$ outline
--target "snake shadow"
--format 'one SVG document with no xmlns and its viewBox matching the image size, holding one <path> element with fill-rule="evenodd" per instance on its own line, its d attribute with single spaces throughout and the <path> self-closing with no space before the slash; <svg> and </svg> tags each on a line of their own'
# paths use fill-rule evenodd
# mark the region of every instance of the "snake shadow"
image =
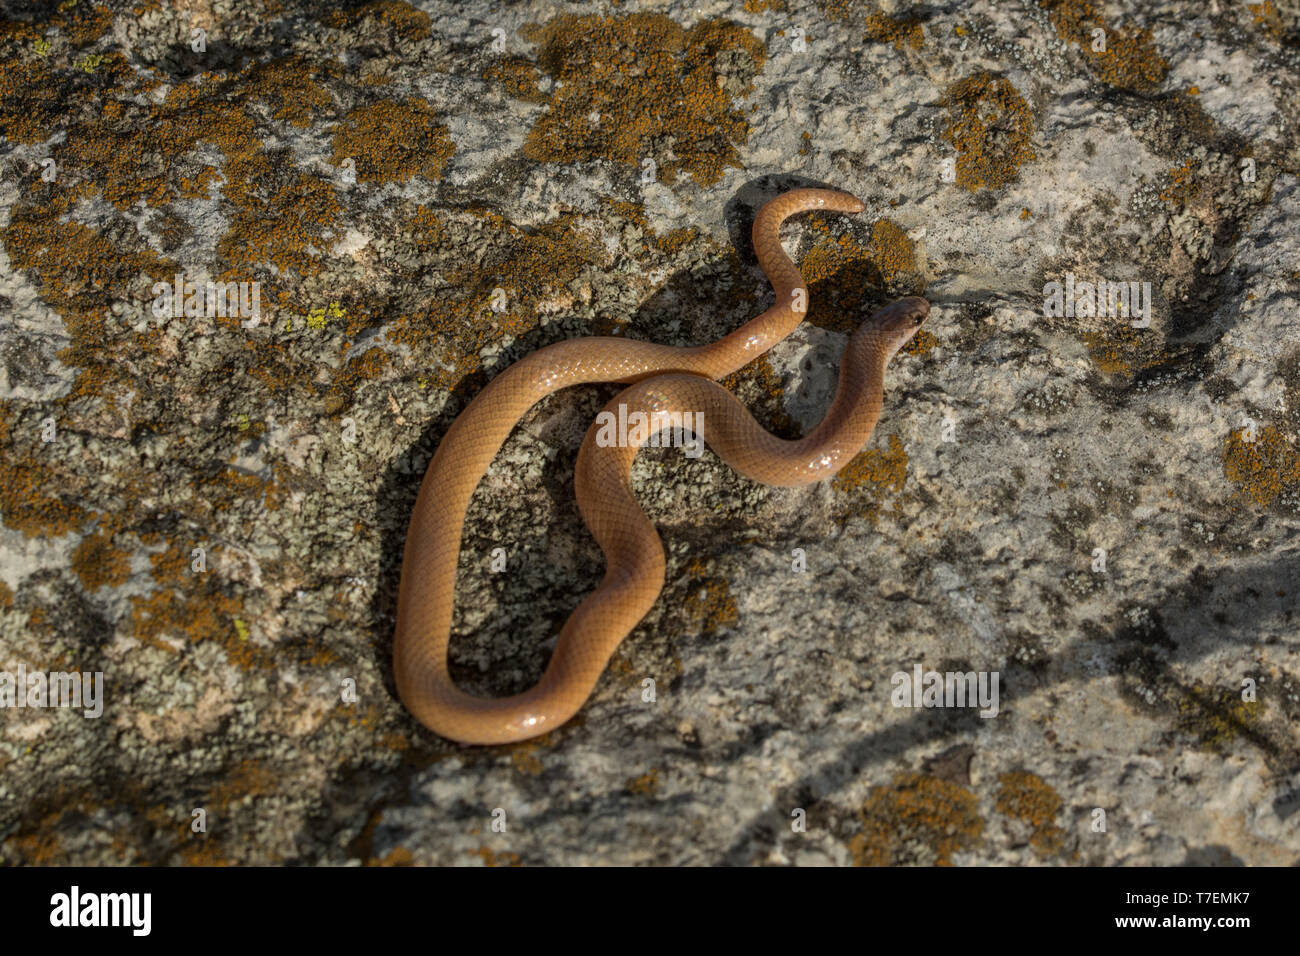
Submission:
<svg viewBox="0 0 1300 956">
<path fill-rule="evenodd" d="M 470 692 L 500 697 L 525 690 L 541 677 L 563 622 L 604 573 L 603 557 L 581 520 L 573 493 L 573 469 L 581 439 L 596 411 L 622 387 L 614 384 L 567 389 L 541 400 L 524 421 L 558 421 L 540 483 L 546 497 L 545 528 L 531 528 L 516 541 L 523 547 L 508 557 L 510 567 L 524 570 L 489 576 L 494 602 L 492 621 L 473 635 L 454 633 L 449 652 L 452 677 Z M 641 304 L 625 327 L 628 337 L 681 346 L 704 344 L 748 320 L 773 303 L 773 292 L 756 261 L 749 236 L 755 212 L 766 201 L 787 190 L 800 187 L 836 188 L 794 175 L 758 177 L 742 186 L 724 206 L 723 218 L 740 266 L 724 253 L 709 256 L 678 273 Z M 374 626 L 371 645 L 387 693 L 400 705 L 393 677 L 391 653 L 403 549 L 410 515 L 427 466 L 451 423 L 488 380 L 478 374 L 462 378 L 451 388 L 452 402 L 385 467 L 375 502 L 375 520 L 381 543 L 377 582 L 369 613 Z M 719 275 L 760 291 L 756 302 L 746 305 L 744 317 L 700 320 L 692 330 L 682 316 L 713 316 L 727 293 Z M 549 541 L 574 542 L 572 579 L 559 588 L 546 575 Z M 573 336 L 557 333 L 553 327 L 523 336 L 512 349 L 512 360 Z M 712 526 L 694 532 L 703 551 L 713 552 L 726 529 Z M 441 750 L 452 745 L 412 720 L 409 727 L 423 743 Z M 488 539 L 472 519 L 466 523 L 463 553 Z M 470 661 L 485 656 L 491 661 L 487 671 Z M 515 501 L 500 501 L 508 513 L 518 509 Z"/>
</svg>

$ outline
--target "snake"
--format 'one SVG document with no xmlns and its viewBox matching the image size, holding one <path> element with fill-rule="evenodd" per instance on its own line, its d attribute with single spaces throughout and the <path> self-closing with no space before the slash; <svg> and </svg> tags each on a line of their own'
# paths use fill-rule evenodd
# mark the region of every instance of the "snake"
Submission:
<svg viewBox="0 0 1300 956">
<path fill-rule="evenodd" d="M 775 292 L 775 304 L 731 333 L 703 346 L 676 347 L 614 336 L 581 337 L 552 344 L 523 357 L 492 378 L 450 424 L 427 467 L 412 511 L 402 557 L 393 648 L 394 681 L 401 701 L 420 724 L 446 739 L 469 745 L 504 745 L 542 735 L 566 723 L 586 703 L 614 651 L 653 606 L 664 586 L 665 557 L 659 536 L 632 493 L 630 474 L 638 449 L 650 439 L 643 428 L 621 443 L 600 440 L 595 423 L 584 438 L 575 467 L 575 490 L 580 513 L 607 559 L 604 578 L 567 618 L 542 676 L 531 689 L 506 697 L 480 697 L 461 690 L 451 678 L 448 659 L 457 572 L 465 517 L 474 491 L 517 422 L 537 401 L 562 388 L 589 383 L 628 384 L 606 407 L 664 416 L 691 412 L 694 435 L 743 476 L 773 486 L 803 486 L 832 476 L 865 446 L 882 411 L 884 374 L 887 363 L 918 329 L 931 309 L 925 298 L 907 297 L 886 305 L 860 326 L 846 345 L 834 400 L 819 426 L 798 440 L 783 440 L 763 430 L 741 402 L 717 382 L 749 363 L 793 331 L 807 312 L 808 290 L 802 275 L 782 247 L 778 230 L 787 217 L 810 211 L 861 213 L 866 204 L 848 193 L 830 189 L 796 188 L 770 199 L 757 210 L 752 227 L 753 249 Z"/>
</svg>

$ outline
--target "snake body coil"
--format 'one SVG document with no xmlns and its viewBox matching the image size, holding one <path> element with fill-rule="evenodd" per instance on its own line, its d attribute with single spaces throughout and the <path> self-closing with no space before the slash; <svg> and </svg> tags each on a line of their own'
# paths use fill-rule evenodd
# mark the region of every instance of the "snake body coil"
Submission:
<svg viewBox="0 0 1300 956">
<path fill-rule="evenodd" d="M 629 412 L 702 413 L 696 434 L 740 474 L 771 485 L 805 485 L 831 476 L 865 445 L 881 412 L 885 366 L 930 311 L 925 299 L 904 298 L 880 310 L 853 335 L 843 359 L 836 396 L 823 422 L 806 438 L 786 442 L 767 433 L 732 395 L 714 381 L 739 369 L 790 333 L 800 323 L 808 294 L 801 275 L 780 244 L 777 230 L 788 216 L 805 211 L 861 212 L 865 205 L 845 192 L 798 188 L 770 200 L 757 212 L 752 241 L 760 264 L 776 291 L 776 303 L 756 318 L 711 345 L 682 348 L 611 337 L 586 337 L 554 344 L 521 359 L 494 378 L 452 423 L 429 465 L 412 514 L 403 557 L 394 648 L 395 679 L 401 699 L 420 722 L 438 734 L 467 744 L 502 744 L 540 735 L 566 722 L 588 698 L 614 650 L 651 607 L 662 589 L 665 565 L 660 539 L 633 496 L 628 479 L 638 445 L 603 447 L 589 430 L 579 453 L 575 483 L 580 512 L 606 556 L 607 574 L 565 623 L 545 673 L 533 689 L 505 698 L 481 698 L 459 691 L 450 678 L 447 659 L 458 558 L 465 514 L 474 490 L 517 421 L 542 397 L 567 386 L 598 382 L 634 383 L 611 401 L 607 411 L 624 404 Z"/>
</svg>

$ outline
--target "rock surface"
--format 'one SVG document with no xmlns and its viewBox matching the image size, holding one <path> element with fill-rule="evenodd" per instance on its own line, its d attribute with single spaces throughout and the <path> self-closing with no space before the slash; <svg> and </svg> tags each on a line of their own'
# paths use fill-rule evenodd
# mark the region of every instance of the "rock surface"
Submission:
<svg viewBox="0 0 1300 956">
<path fill-rule="evenodd" d="M 1147 3 L 1124 17 L 1091 0 L 882 4 L 846 0 L 604 4 L 376 2 L 327 9 L 304 0 L 80 1 L 0 21 L 0 668 L 104 675 L 103 716 L 62 708 L 5 709 L 0 744 L 0 859 L 8 863 L 619 864 L 1297 864 L 1300 852 L 1300 13 L 1294 3 Z M 922 337 L 890 366 L 884 415 L 869 448 L 830 484 L 770 490 L 675 448 L 643 452 L 633 478 L 670 559 L 664 595 L 622 647 L 578 719 L 538 740 L 507 748 L 462 748 L 424 731 L 396 700 L 389 659 L 401 546 L 421 474 L 452 418 L 493 374 L 543 344 L 595 332 L 686 346 L 716 339 L 771 303 L 747 239 L 754 209 L 785 187 L 826 184 L 864 198 L 864 216 L 801 216 L 784 233 L 813 293 L 805 326 L 728 383 L 777 434 L 798 436 L 826 410 L 847 332 L 891 297 L 924 293 L 935 306 Z M 473 692 L 510 694 L 536 682 L 560 626 L 604 566 L 573 504 L 572 461 L 608 387 L 568 391 L 539 404 L 509 440 L 475 495 L 463 541 L 452 671 Z M 998 675 L 996 707 L 897 707 L 900 677 L 922 671 Z M 257 283 L 259 314 L 176 314 L 160 283 Z M 1079 282 L 1147 283 L 1149 309 L 1090 310 Z M 1053 307 L 1054 282 L 1073 290 L 1075 308 Z"/>
</svg>

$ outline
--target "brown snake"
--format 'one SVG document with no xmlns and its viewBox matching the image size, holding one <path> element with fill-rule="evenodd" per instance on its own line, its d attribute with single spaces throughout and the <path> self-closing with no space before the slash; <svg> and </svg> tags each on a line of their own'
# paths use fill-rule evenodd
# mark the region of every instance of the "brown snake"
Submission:
<svg viewBox="0 0 1300 956">
<path fill-rule="evenodd" d="M 476 486 L 518 420 L 542 397 L 570 385 L 600 382 L 633 383 L 606 406 L 614 412 L 621 402 L 631 411 L 703 413 L 696 434 L 740 474 L 769 485 L 800 486 L 831 477 L 864 447 L 881 413 L 885 365 L 927 317 L 930 305 L 922 298 L 903 298 L 878 311 L 852 336 L 844 354 L 835 398 L 823 421 L 807 437 L 788 442 L 766 432 L 737 399 L 714 381 L 738 370 L 793 331 L 806 311 L 808 292 L 801 274 L 779 244 L 778 228 L 787 217 L 805 211 L 862 212 L 865 204 L 847 193 L 801 187 L 764 203 L 753 223 L 753 244 L 759 263 L 777 292 L 774 306 L 711 345 L 675 347 L 613 337 L 585 337 L 550 345 L 514 363 L 490 382 L 459 415 L 444 436 L 424 476 L 409 526 L 402 564 L 394 648 L 395 679 L 401 699 L 420 722 L 442 736 L 468 744 L 502 744 L 530 738 L 560 726 L 578 711 L 592 692 L 612 653 L 653 605 L 663 587 L 665 562 L 660 539 L 631 492 L 629 475 L 640 441 L 603 448 L 592 426 L 576 460 L 575 487 L 581 515 L 607 557 L 606 575 L 566 621 L 544 674 L 533 688 L 507 698 L 482 698 L 459 691 L 449 675 L 448 656 L 458 559 L 465 514 Z"/>
</svg>

